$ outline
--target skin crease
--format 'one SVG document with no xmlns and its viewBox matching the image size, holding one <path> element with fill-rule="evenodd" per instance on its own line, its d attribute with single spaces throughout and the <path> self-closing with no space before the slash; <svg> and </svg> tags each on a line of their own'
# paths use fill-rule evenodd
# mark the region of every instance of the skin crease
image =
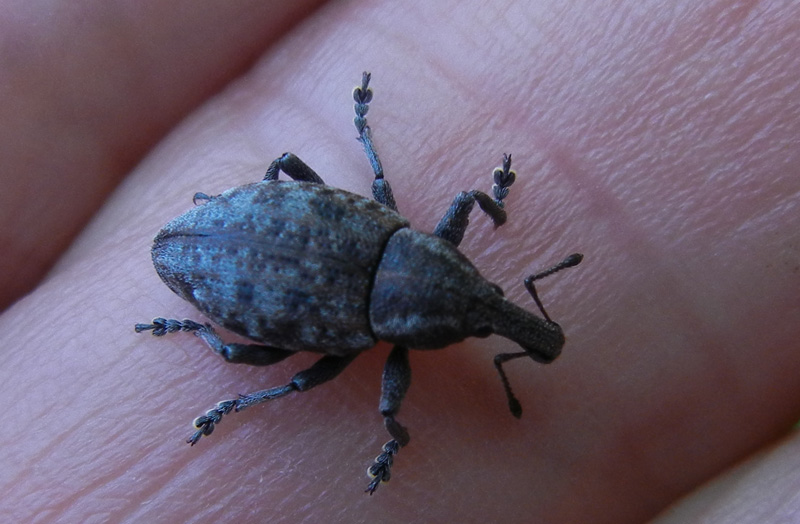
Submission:
<svg viewBox="0 0 800 524">
<path fill-rule="evenodd" d="M 98 211 L 79 199 L 70 216 L 95 216 L 39 286 L 0 316 L 5 360 L 0 372 L 0 395 L 8 405 L 0 431 L 0 520 L 11 522 L 251 522 L 346 521 L 415 522 L 640 522 L 678 501 L 662 522 L 685 522 L 684 514 L 719 522 L 745 515 L 753 522 L 776 522 L 798 510 L 799 474 L 776 457 L 797 457 L 795 437 L 785 437 L 800 414 L 800 234 L 798 228 L 800 93 L 797 84 L 800 6 L 777 2 L 680 2 L 664 7 L 636 2 L 544 2 L 488 8 L 481 2 L 350 3 L 324 6 L 267 48 L 255 66 L 190 114 L 148 153 Z M 397 420 L 408 426 L 412 441 L 396 458 L 392 480 L 368 498 L 364 471 L 387 438 L 377 411 L 385 344 L 359 357 L 338 379 L 315 390 L 229 416 L 193 449 L 184 444 L 192 419 L 222 399 L 282 383 L 315 359 L 302 354 L 266 370 L 225 364 L 190 334 L 158 338 L 133 333 L 133 324 L 157 317 L 204 319 L 160 282 L 149 260 L 150 241 L 162 224 L 189 208 L 195 191 L 213 194 L 260 178 L 274 156 L 293 150 L 332 185 L 368 195 L 371 172 L 354 138 L 350 92 L 364 68 L 372 71 L 375 96 L 368 119 L 400 209 L 419 229 L 431 231 L 458 190 L 489 189 L 491 169 L 510 151 L 518 177 L 506 202 L 510 221 L 497 231 L 476 211 L 461 248 L 513 301 L 534 309 L 522 286 L 522 278 L 577 250 L 587 256 L 582 265 L 542 281 L 538 288 L 549 313 L 568 334 L 563 356 L 547 367 L 520 359 L 508 364 L 509 377 L 525 411 L 520 421 L 510 416 L 490 358 L 517 346 L 499 337 L 468 341 L 444 351 L 412 352 L 413 384 Z M 124 113 L 117 140 L 152 130 L 133 112 Z M 697 486 L 761 448 L 766 450 L 704 489 Z M 141 22 L 180 26 L 181 20 L 143 11 Z M 42 202 L 60 203 L 63 192 L 42 190 Z M 30 134 L 21 146 L 46 155 Z M 118 104 L 112 97 L 96 101 L 100 112 Z M 3 171 L 4 186 L 18 181 L 18 172 Z M 163 89 L 187 92 L 180 77 Z M 34 31 L 15 45 L 36 45 Z M 129 33 L 107 37 L 123 45 Z M 61 175 L 81 185 L 75 170 Z M 255 13 L 266 25 L 272 15 Z"/>
<path fill-rule="evenodd" d="M 305 0 L 279 11 L 274 8 L 282 2 L 247 1 L 223 8 L 212 2 L 201 11 L 194 2 L 106 3 L 71 2 L 42 5 L 29 2 L 5 2 L 0 28 L 0 67 L 5 81 L 0 86 L 0 122 L 0 156 L 3 160 L 3 190 L 0 194 L 3 251 L 0 267 L 15 269 L 0 271 L 0 310 L 37 284 L 118 183 L 161 137 L 189 111 L 250 65 L 268 44 L 279 38 L 278 31 L 320 2 Z"/>
</svg>

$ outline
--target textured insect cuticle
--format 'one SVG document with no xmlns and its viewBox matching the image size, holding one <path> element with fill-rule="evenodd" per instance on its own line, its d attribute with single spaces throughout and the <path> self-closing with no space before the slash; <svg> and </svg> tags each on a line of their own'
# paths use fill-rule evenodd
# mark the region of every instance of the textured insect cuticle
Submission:
<svg viewBox="0 0 800 524">
<path fill-rule="evenodd" d="M 509 384 L 501 364 L 525 356 L 546 364 L 556 358 L 563 347 L 564 334 L 545 312 L 533 281 L 579 263 L 582 255 L 572 255 L 559 264 L 527 278 L 525 285 L 545 319 L 502 298 L 503 291 L 483 278 L 469 260 L 458 250 L 476 203 L 498 228 L 507 221 L 504 200 L 516 178 L 509 153 L 503 155 L 502 165 L 493 170 L 491 193 L 476 189 L 459 193 L 431 235 L 411 229 L 408 219 L 399 214 L 392 190 L 385 176 L 366 116 L 373 98 L 369 72 L 364 72 L 360 84 L 352 91 L 355 115 L 353 122 L 373 172 L 372 200 L 326 185 L 313 169 L 292 153 L 285 153 L 270 163 L 261 183 L 246 184 L 212 196 L 197 191 L 192 198 L 195 207 L 165 225 L 156 237 L 151 253 L 158 275 L 176 293 L 197 307 L 212 323 L 250 339 L 250 343 L 226 343 L 209 323 L 158 317 L 149 324 L 134 324 L 135 332 L 150 331 L 154 337 L 180 331 L 192 332 L 227 362 L 261 366 L 272 365 L 298 352 L 315 352 L 322 355 L 314 365 L 295 374 L 288 383 L 222 401 L 192 422 L 195 430 L 186 441 L 192 445 L 211 433 L 225 415 L 296 392 L 307 391 L 336 377 L 355 357 L 381 340 L 395 345 L 384 369 L 380 407 L 390 439 L 367 469 L 369 495 L 390 479 L 394 456 L 411 441 L 407 430 L 395 419 L 411 380 L 408 349 L 439 349 L 468 337 L 495 333 L 519 344 L 523 351 L 498 355 L 495 360 L 512 414 L 518 418 L 522 409 Z M 453 329 L 438 329 L 435 319 L 452 320 Z M 467 310 L 463 305 L 483 301 L 487 307 Z M 281 172 L 294 180 L 278 180 Z M 428 291 L 453 288 L 453 292 Z"/>
<path fill-rule="evenodd" d="M 217 403 L 216 411 L 225 414 L 230 413 L 230 411 L 239 403 L 235 400 L 228 400 Z"/>
</svg>

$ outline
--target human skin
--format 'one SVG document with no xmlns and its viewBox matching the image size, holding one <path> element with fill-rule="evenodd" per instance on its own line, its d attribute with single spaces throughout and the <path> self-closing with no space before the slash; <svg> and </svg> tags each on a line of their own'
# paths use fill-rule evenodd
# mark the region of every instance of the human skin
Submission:
<svg viewBox="0 0 800 524">
<path fill-rule="evenodd" d="M 100 198 L 78 199 L 64 210 L 65 188 L 112 187 L 117 171 L 81 156 L 87 148 L 69 146 L 70 113 L 34 122 L 10 152 L 57 156 L 64 167 L 74 158 L 85 169 L 34 169 L 36 196 L 15 189 L 23 163 L 1 173 L 4 193 L 35 200 L 43 212 L 59 210 L 52 229 L 93 217 L 43 281 L 0 317 L 5 362 L 0 372 L 0 394 L 8 405 L 0 431 L 0 520 L 10 522 L 299 522 L 641 522 L 762 447 L 792 446 L 792 439 L 775 443 L 800 417 L 800 238 L 798 227 L 800 107 L 798 5 L 774 2 L 671 3 L 669 9 L 635 2 L 509 3 L 451 2 L 351 2 L 328 4 L 295 25 L 269 29 L 281 6 L 229 17 L 210 11 L 194 25 L 231 36 L 193 58 L 209 70 L 198 105 L 162 139 L 162 133 L 188 108 L 196 76 L 180 74 L 157 90 L 160 109 L 171 101 L 184 108 L 151 116 L 142 103 L 90 128 L 98 158 L 112 158 L 129 138 L 138 144 L 126 158 L 142 158 L 99 209 Z M 420 229 L 430 232 L 458 190 L 489 189 L 491 169 L 512 152 L 518 177 L 507 200 L 508 223 L 497 230 L 476 210 L 461 250 L 516 303 L 535 309 L 522 286 L 522 278 L 577 250 L 585 254 L 584 264 L 542 281 L 538 288 L 549 313 L 568 333 L 563 355 L 548 367 L 518 359 L 506 367 L 524 412 L 520 421 L 510 415 L 490 358 L 518 348 L 500 337 L 466 341 L 443 351 L 412 352 L 413 383 L 398 418 L 411 432 L 411 442 L 396 458 L 392 479 L 369 498 L 364 471 L 387 438 L 377 411 L 384 343 L 361 356 L 331 384 L 229 416 L 193 449 L 184 444 L 192 419 L 222 399 L 283 383 L 315 359 L 303 354 L 267 369 L 227 365 L 189 333 L 157 338 L 133 332 L 133 324 L 157 317 L 204 319 L 160 282 L 149 261 L 149 243 L 161 225 L 189 208 L 195 191 L 216 194 L 232 186 L 259 180 L 270 160 L 287 150 L 302 156 L 331 185 L 368 195 L 371 173 L 354 137 L 351 90 L 365 68 L 373 73 L 374 100 L 368 118 L 399 208 Z M 159 26 L 147 52 L 163 46 L 166 66 L 186 16 L 143 10 L 133 14 L 139 27 Z M 753 495 L 776 477 L 800 489 L 800 477 L 763 457 L 747 478 Z M 137 73 L 144 63 L 128 32 L 96 32 L 122 49 Z M 790 489 L 784 499 L 753 497 L 752 514 L 769 523 L 773 504 L 790 508 Z M 129 100 L 110 85 L 91 109 L 101 116 Z M 248 56 L 260 45 L 260 60 L 240 75 L 223 57 Z M 48 28 L 48 38 L 68 42 L 80 24 L 67 22 Z M 727 498 L 696 492 L 724 520 Z M 35 46 L 46 36 L 31 29 L 15 46 Z M 37 141 L 36 124 L 54 133 L 48 151 Z M 26 241 L 50 242 L 55 233 L 32 228 Z M 24 264 L 13 248 L 3 255 L 9 272 Z M 68 98 L 70 84 L 60 78 L 51 96 Z M 213 99 L 207 95 L 227 78 L 232 81 Z M 721 478 L 723 492 L 742 488 Z M 2 137 L 15 136 L 6 118 Z M 100 15 L 89 26 L 109 27 Z"/>
<path fill-rule="evenodd" d="M 115 186 L 179 119 L 248 67 L 283 30 L 319 1 L 303 0 L 277 10 L 271 2 L 246 1 L 223 7 L 211 1 L 201 9 L 189 2 L 58 2 L 46 5 L 34 2 L 4 2 L 0 42 L 0 69 L 3 74 L 0 93 L 4 102 L 0 107 L 0 156 L 3 160 L 0 218 L 3 250 L 0 277 L 0 308 L 4 309 L 20 295 L 34 287 Z"/>
</svg>

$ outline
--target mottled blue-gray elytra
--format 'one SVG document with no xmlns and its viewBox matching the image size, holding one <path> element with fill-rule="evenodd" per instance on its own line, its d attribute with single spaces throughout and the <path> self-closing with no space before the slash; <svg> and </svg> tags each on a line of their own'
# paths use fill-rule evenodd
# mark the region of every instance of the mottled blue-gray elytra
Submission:
<svg viewBox="0 0 800 524">
<path fill-rule="evenodd" d="M 534 281 L 580 263 L 583 255 L 573 254 L 554 266 L 525 278 L 525 285 L 541 313 L 541 318 L 507 300 L 500 287 L 486 280 L 458 248 L 469 222 L 469 215 L 476 203 L 498 227 L 507 221 L 503 201 L 517 176 L 511 169 L 511 155 L 504 155 L 502 166 L 493 170 L 492 196 L 477 190 L 459 193 L 431 235 L 410 228 L 408 220 L 399 213 L 373 142 L 366 115 L 372 96 L 369 73 L 364 73 L 361 85 L 354 90 L 356 129 L 374 173 L 373 200 L 325 185 L 321 177 L 295 155 L 287 152 L 271 163 L 262 182 L 239 186 L 213 197 L 200 193 L 194 195 L 197 206 L 167 224 L 156 236 L 151 254 L 158 275 L 175 293 L 191 303 L 212 322 L 251 340 L 255 344 L 225 343 L 209 323 L 161 318 L 135 326 L 136 332 L 149 331 L 158 336 L 177 331 L 193 332 L 228 362 L 270 366 L 300 351 L 322 353 L 322 357 L 311 367 L 294 375 L 288 383 L 221 402 L 193 422 L 196 430 L 187 441 L 192 444 L 213 431 L 224 415 L 295 392 L 306 391 L 336 377 L 356 356 L 381 340 L 394 344 L 384 368 L 379 409 L 391 438 L 367 471 L 372 478 L 366 491 L 371 494 L 390 477 L 394 456 L 411 440 L 407 430 L 395 419 L 410 383 L 409 349 L 439 349 L 469 337 L 503 336 L 521 345 L 521 352 L 497 354 L 494 359 L 513 416 L 521 417 L 522 407 L 512 392 L 502 364 L 524 356 L 545 364 L 558 357 L 565 342 L 562 328 L 550 319 L 536 292 Z M 281 170 L 294 180 L 277 180 Z"/>
</svg>

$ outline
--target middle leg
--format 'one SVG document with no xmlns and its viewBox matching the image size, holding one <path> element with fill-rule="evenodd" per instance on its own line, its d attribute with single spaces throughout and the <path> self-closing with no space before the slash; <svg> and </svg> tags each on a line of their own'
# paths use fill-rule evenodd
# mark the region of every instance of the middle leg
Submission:
<svg viewBox="0 0 800 524">
<path fill-rule="evenodd" d="M 395 417 L 399 411 L 403 399 L 410 385 L 411 371 L 408 355 L 408 348 L 399 345 L 394 347 L 389 356 L 385 365 L 382 380 L 382 393 L 379 408 L 381 413 L 384 417 L 384 424 L 392 439 L 383 445 L 382 452 L 368 469 L 368 475 L 373 479 L 369 484 L 366 492 L 373 494 L 381 482 L 387 482 L 390 478 L 394 455 L 396 455 L 400 448 L 408 444 L 410 439 L 407 429 L 398 422 Z"/>
<path fill-rule="evenodd" d="M 375 200 L 397 212 L 397 207 L 390 184 L 384 178 L 383 168 L 372 140 L 371 128 L 368 126 L 366 117 L 373 94 L 369 86 L 371 75 L 365 71 L 362 76 L 362 84 L 354 89 L 353 96 L 355 103 L 355 114 L 354 123 L 359 135 L 358 140 L 362 143 L 366 155 L 372 167 L 374 175 L 372 186 L 372 192 Z"/>
<path fill-rule="evenodd" d="M 188 444 L 195 445 L 201 437 L 210 435 L 223 416 L 234 411 L 238 412 L 248 407 L 285 396 L 294 392 L 303 392 L 331 380 L 340 374 L 353 360 L 359 353 L 343 356 L 326 355 L 309 368 L 294 375 L 288 384 L 263 390 L 240 396 L 236 399 L 222 401 L 203 415 L 194 420 L 193 424 L 196 430 L 187 440 Z"/>
</svg>

